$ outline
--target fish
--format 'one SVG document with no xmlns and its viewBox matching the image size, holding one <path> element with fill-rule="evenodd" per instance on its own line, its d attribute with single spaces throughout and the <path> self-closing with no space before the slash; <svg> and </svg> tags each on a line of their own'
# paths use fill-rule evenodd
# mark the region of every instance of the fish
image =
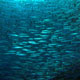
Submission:
<svg viewBox="0 0 80 80">
<path fill-rule="evenodd" d="M 63 0 L 44 0 L 44 2 L 40 2 L 39 0 L 14 0 L 8 1 L 10 0 L 3 0 L 1 1 L 0 2 L 0 13 L 1 11 L 0 18 L 0 27 L 1 25 L 0 32 L 0 75 L 0 79 L 3 80 L 28 80 L 57 80 L 61 79 L 66 80 L 64 72 L 68 72 L 66 74 L 70 71 L 70 73 L 76 73 L 76 76 L 78 71 L 80 72 L 79 68 L 80 64 L 80 53 L 80 7 L 80 0 L 78 3 L 76 7 L 74 9 L 74 6 L 72 4 L 72 0 L 67 0 L 69 1 Z M 76 70 L 71 72 L 71 69 L 76 69 L 71 66 L 75 66 L 77 63 L 79 66 L 76 66 L 77 72 Z M 69 75 L 66 75 L 66 77 L 70 77 Z M 8 65 L 4 66 L 7 62 Z M 73 75 L 74 76 L 75 78 L 75 75 Z"/>
</svg>

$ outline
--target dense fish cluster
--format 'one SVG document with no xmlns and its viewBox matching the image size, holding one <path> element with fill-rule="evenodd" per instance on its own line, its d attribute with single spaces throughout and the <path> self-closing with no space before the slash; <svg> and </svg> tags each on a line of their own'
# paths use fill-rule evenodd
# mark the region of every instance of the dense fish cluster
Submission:
<svg viewBox="0 0 80 80">
<path fill-rule="evenodd" d="M 0 3 L 0 13 L 1 11 L 0 18 L 0 43 L 0 80 L 56 80 L 64 80 L 64 77 L 66 78 L 65 80 L 75 80 L 77 76 L 80 76 L 80 73 L 78 72 L 80 69 L 78 68 L 80 63 L 80 18 L 80 1 L 78 0 L 67 0 L 69 1 L 63 0 L 58 1 L 56 0 L 53 1 L 49 0 L 45 0 L 41 2 L 37 2 L 23 1 L 19 1 L 15 0 L 11 1 L 7 0 L 1 0 Z M 69 71 L 75 71 L 76 74 L 73 73 L 72 75 L 74 75 L 70 77 L 71 74 L 67 74 Z M 60 77 L 62 79 L 58 79 L 57 76 L 59 77 L 61 74 L 63 75 L 64 74 L 65 76 Z M 78 64 L 77 66 L 78 70 L 75 70 L 76 64 Z"/>
</svg>

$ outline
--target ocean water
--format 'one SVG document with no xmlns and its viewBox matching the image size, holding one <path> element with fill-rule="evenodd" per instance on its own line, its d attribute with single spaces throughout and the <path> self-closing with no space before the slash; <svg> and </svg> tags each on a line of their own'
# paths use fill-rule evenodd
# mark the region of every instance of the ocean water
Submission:
<svg viewBox="0 0 80 80">
<path fill-rule="evenodd" d="M 80 80 L 79 77 L 80 79 L 80 0 L 0 0 L 0 80 Z"/>
</svg>

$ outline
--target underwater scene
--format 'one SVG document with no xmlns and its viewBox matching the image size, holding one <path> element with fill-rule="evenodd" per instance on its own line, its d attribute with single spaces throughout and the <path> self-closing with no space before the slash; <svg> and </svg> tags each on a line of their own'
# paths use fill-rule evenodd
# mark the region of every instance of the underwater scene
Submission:
<svg viewBox="0 0 80 80">
<path fill-rule="evenodd" d="M 80 0 L 0 0 L 0 80 L 80 80 Z"/>
</svg>

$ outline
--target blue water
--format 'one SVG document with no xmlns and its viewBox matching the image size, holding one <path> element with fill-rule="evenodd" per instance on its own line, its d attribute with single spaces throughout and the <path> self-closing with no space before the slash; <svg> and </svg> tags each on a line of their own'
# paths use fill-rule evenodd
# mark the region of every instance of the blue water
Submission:
<svg viewBox="0 0 80 80">
<path fill-rule="evenodd" d="M 79 80 L 80 76 L 80 31 L 80 0 L 35 0 L 1 0 L 0 3 L 0 80 Z"/>
</svg>

